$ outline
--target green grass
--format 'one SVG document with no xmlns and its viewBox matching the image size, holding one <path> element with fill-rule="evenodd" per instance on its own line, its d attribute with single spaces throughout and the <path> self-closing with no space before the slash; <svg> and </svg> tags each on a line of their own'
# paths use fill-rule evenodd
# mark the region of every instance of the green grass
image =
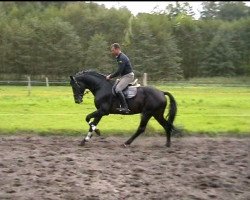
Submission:
<svg viewBox="0 0 250 200">
<path fill-rule="evenodd" d="M 73 98 L 71 87 L 32 87 L 31 94 L 29 97 L 27 87 L 23 86 L 0 86 L 0 134 L 38 133 L 42 135 L 47 134 L 55 134 L 78 135 L 85 134 L 88 130 L 88 126 L 85 120 L 86 115 L 96 110 L 93 103 L 93 95 L 90 93 L 85 96 L 83 104 L 75 104 Z M 155 86 L 158 88 L 172 93 L 178 104 L 178 113 L 176 118 L 175 125 L 189 133 L 196 134 L 206 133 L 211 135 L 224 134 L 228 133 L 238 135 L 250 135 L 250 87 L 199 86 L 191 85 L 184 86 L 176 85 Z M 136 131 L 140 120 L 140 114 L 127 116 L 119 115 L 111 115 L 103 117 L 98 126 L 103 134 L 129 135 Z M 155 133 L 164 133 L 162 127 L 157 123 L 155 119 L 151 118 L 147 127 L 147 135 Z"/>
<path fill-rule="evenodd" d="M 249 76 L 242 76 L 238 77 L 208 77 L 192 78 L 185 82 L 188 83 L 194 83 L 205 84 L 203 83 L 210 84 L 229 85 L 248 85 L 249 87 L 250 81 L 250 80 Z"/>
</svg>

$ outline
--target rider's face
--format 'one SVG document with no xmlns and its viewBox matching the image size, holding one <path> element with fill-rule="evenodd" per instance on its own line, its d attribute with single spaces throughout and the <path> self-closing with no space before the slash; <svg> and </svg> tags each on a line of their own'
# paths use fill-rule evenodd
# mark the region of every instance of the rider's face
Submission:
<svg viewBox="0 0 250 200">
<path fill-rule="evenodd" d="M 111 49 L 111 53 L 115 56 L 119 55 L 119 51 L 121 51 L 119 49 L 115 49 L 113 46 Z"/>
</svg>

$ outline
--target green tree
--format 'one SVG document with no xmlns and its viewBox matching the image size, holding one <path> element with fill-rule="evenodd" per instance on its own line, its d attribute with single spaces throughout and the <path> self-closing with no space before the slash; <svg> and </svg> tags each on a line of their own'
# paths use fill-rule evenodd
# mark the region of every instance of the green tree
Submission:
<svg viewBox="0 0 250 200">
<path fill-rule="evenodd" d="M 211 19 L 213 20 L 202 20 L 196 21 L 197 28 L 198 34 L 198 42 L 195 37 L 194 39 L 197 41 L 197 45 L 195 51 L 196 51 L 197 63 L 197 71 L 195 74 L 195 76 L 200 76 L 202 73 L 203 68 L 201 67 L 203 60 L 204 62 L 203 58 L 205 58 L 207 53 L 205 50 L 210 44 L 213 39 L 218 32 L 223 23 L 223 21 L 219 20 L 215 20 Z"/>
<path fill-rule="evenodd" d="M 235 1 L 237 2 L 231 1 L 227 2 L 219 2 L 218 7 L 219 10 L 217 14 L 217 18 L 219 19 L 231 21 L 233 20 L 237 20 L 241 18 L 244 18 L 250 16 L 249 7 L 246 6 L 244 2 L 240 1 Z"/>
<path fill-rule="evenodd" d="M 194 16 L 194 12 L 192 7 L 188 2 L 184 2 L 180 3 L 177 1 L 176 0 L 175 5 L 173 4 L 168 4 L 168 5 L 165 9 L 164 14 L 168 16 L 171 19 L 176 17 L 180 14 L 184 14 L 190 16 Z"/>
<path fill-rule="evenodd" d="M 152 79 L 175 79 L 183 76 L 187 78 L 203 75 L 213 76 L 218 75 L 243 75 L 250 74 L 250 19 L 249 14 L 250 8 L 242 2 L 202 2 L 203 8 L 200 20 L 194 20 L 192 8 L 188 2 L 178 2 L 171 4 L 164 10 L 150 14 L 142 13 L 134 17 L 127 8 L 109 9 L 92 2 L 65 2 L 0 2 L 0 73 L 27 74 L 63 76 L 87 68 L 93 68 L 106 74 L 117 68 L 115 61 L 111 56 L 109 47 L 112 43 L 117 42 L 122 45 L 122 49 L 129 57 L 137 75 L 147 71 Z"/>
<path fill-rule="evenodd" d="M 184 76 L 187 79 L 196 76 L 198 71 L 198 63 L 200 47 L 200 43 L 201 39 L 199 34 L 199 30 L 197 25 L 193 19 L 189 16 L 182 14 L 180 14 L 175 18 L 174 23 L 174 36 L 176 37 L 178 48 L 178 49 L 180 49 L 181 58 L 182 56 L 181 69 L 183 70 Z"/>
<path fill-rule="evenodd" d="M 96 35 L 92 36 L 89 42 L 89 46 L 87 51 L 86 52 L 86 58 L 84 66 L 85 66 L 85 69 L 94 69 L 102 73 L 106 73 L 104 74 L 110 73 L 110 72 L 112 69 L 112 62 L 109 50 L 110 50 L 108 43 L 105 40 L 104 36 L 100 34 L 94 34 Z"/>
<path fill-rule="evenodd" d="M 232 46 L 231 41 L 233 36 L 229 34 L 223 30 L 219 30 L 219 31 L 215 36 L 208 47 L 205 50 L 205 55 L 207 55 L 203 58 L 202 67 L 202 75 L 207 76 L 230 76 L 235 75 L 235 70 L 234 59 L 237 59 L 238 54 L 237 53 Z"/>
<path fill-rule="evenodd" d="M 4 18 L 0 18 L 0 73 L 13 73 L 13 66 L 11 63 L 11 58 L 13 53 L 12 50 L 12 46 L 10 41 L 12 40 L 12 30 L 8 22 L 6 22 Z"/>
<path fill-rule="evenodd" d="M 157 67 L 157 61 L 159 58 L 159 48 L 157 48 L 156 38 L 155 35 L 153 35 L 147 22 L 139 20 L 134 20 L 133 23 L 132 28 L 131 45 L 129 49 L 128 54 L 131 60 L 132 64 L 134 64 L 134 69 L 139 72 L 137 74 L 142 74 L 147 72 L 154 73 L 158 72 Z"/>
<path fill-rule="evenodd" d="M 150 29 L 153 35 L 155 35 L 156 43 L 157 47 L 156 47 L 159 51 L 155 53 L 157 53 L 158 59 L 156 59 L 157 67 L 158 68 L 153 69 L 150 73 L 154 74 L 155 77 L 163 79 L 178 79 L 183 77 L 183 71 L 180 66 L 181 62 L 180 52 L 177 46 L 176 39 L 172 34 L 173 30 L 172 29 L 172 23 L 165 14 L 157 13 L 153 13 L 155 14 L 145 15 L 143 16 L 145 22 L 146 20 L 149 25 Z"/>
<path fill-rule="evenodd" d="M 43 56 L 44 67 L 46 70 L 46 74 L 52 73 L 57 74 L 63 75 L 64 74 L 68 74 L 76 71 L 77 70 L 81 69 L 83 63 L 82 62 L 83 54 L 80 42 L 80 38 L 76 34 L 71 24 L 67 22 L 63 22 L 60 18 L 55 18 L 48 21 L 42 25 L 40 29 L 37 33 L 37 36 L 41 38 L 37 41 L 41 44 L 39 54 Z"/>
<path fill-rule="evenodd" d="M 234 59 L 234 61 L 236 69 L 236 74 L 238 75 L 242 75 L 246 74 L 250 75 L 250 39 L 249 41 L 250 35 L 250 18 L 242 18 L 242 19 L 232 22 L 228 22 L 228 26 L 230 26 L 230 31 L 232 34 L 232 38 L 231 43 L 238 55 L 238 59 Z"/>
<path fill-rule="evenodd" d="M 240 1 L 231 1 L 225 2 L 227 1 L 216 2 L 210 1 L 206 1 L 202 3 L 203 9 L 203 10 L 201 13 L 201 19 L 218 19 L 225 20 L 229 21 L 236 20 L 250 16 L 250 8 L 247 6 L 246 6 L 244 2 Z"/>
<path fill-rule="evenodd" d="M 84 2 L 73 2 L 75 3 L 70 3 L 66 5 L 66 6 L 62 11 L 63 15 L 62 17 L 63 21 L 67 21 L 68 22 L 73 26 L 76 33 L 80 38 L 80 43 L 82 47 L 82 51 L 85 52 L 88 48 L 88 42 L 90 39 L 95 33 L 96 26 L 94 25 L 95 23 L 95 19 L 96 13 L 99 11 L 94 7 L 92 5 L 92 7 L 88 4 Z M 85 57 L 84 59 L 83 57 L 84 61 L 85 63 Z"/>
<path fill-rule="evenodd" d="M 173 79 L 177 80 L 183 78 L 183 71 L 181 68 L 181 63 L 182 59 L 180 56 L 180 52 L 176 44 L 176 39 L 175 41 L 174 37 L 169 34 L 165 33 L 167 34 L 165 36 L 161 38 L 159 45 L 160 50 L 159 57 L 158 67 L 157 68 L 158 72 L 157 76 L 163 79 Z"/>
<path fill-rule="evenodd" d="M 203 1 L 202 3 L 202 7 L 203 9 L 200 14 L 201 14 L 200 17 L 202 19 L 215 19 L 217 17 L 218 9 L 218 3 L 213 1 Z"/>
<path fill-rule="evenodd" d="M 11 25 L 12 31 L 11 40 L 10 42 L 12 51 L 10 57 L 11 63 L 9 63 L 10 67 L 17 73 L 24 74 L 46 74 L 44 75 L 54 74 L 61 75 L 75 71 L 80 68 L 82 60 L 83 54 L 81 51 L 81 46 L 79 42 L 79 37 L 75 34 L 71 25 L 66 22 L 62 22 L 59 18 L 55 18 L 48 21 L 43 21 L 43 24 L 39 19 L 33 18 L 29 19 L 27 17 L 25 22 L 21 26 L 15 19 Z"/>
<path fill-rule="evenodd" d="M 130 17 L 132 16 L 131 12 L 126 8 L 121 8 L 118 10 L 114 8 L 109 9 L 111 10 L 103 10 L 100 12 L 96 14 L 96 19 L 93 25 L 95 26 L 95 33 L 99 34 L 103 34 L 103 35 L 108 43 L 109 44 L 116 42 L 123 44 L 126 30 L 128 30 Z"/>
</svg>

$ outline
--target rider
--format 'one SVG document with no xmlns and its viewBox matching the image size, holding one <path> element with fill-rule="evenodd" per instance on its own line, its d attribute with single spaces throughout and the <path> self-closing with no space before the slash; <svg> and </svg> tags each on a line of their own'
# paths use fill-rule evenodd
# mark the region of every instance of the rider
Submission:
<svg viewBox="0 0 250 200">
<path fill-rule="evenodd" d="M 120 76 L 120 80 L 115 89 L 116 94 L 117 93 L 121 103 L 122 103 L 122 108 L 119 108 L 119 111 L 127 113 L 131 112 L 130 111 L 126 102 L 124 95 L 122 91 L 127 87 L 129 83 L 133 82 L 134 78 L 134 74 L 133 71 L 132 66 L 128 57 L 122 52 L 121 51 L 120 45 L 117 43 L 115 43 L 111 45 L 111 51 L 114 56 L 116 56 L 116 58 L 118 65 L 118 70 L 112 74 L 111 74 L 107 76 L 106 77 L 107 80 L 111 79 L 115 77 Z"/>
</svg>

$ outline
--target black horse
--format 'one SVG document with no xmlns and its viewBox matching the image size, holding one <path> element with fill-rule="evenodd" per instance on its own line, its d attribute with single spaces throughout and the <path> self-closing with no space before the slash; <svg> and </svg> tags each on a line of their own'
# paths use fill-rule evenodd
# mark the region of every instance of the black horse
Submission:
<svg viewBox="0 0 250 200">
<path fill-rule="evenodd" d="M 92 132 L 95 131 L 100 136 L 100 132 L 96 126 L 100 121 L 103 116 L 111 114 L 122 114 L 117 109 L 120 104 L 119 100 L 112 92 L 112 88 L 114 85 L 115 81 L 111 80 L 106 80 L 106 76 L 102 74 L 98 73 L 94 71 L 82 71 L 70 77 L 70 83 L 72 87 L 75 103 L 82 103 L 84 94 L 86 89 L 89 89 L 95 97 L 94 100 L 95 106 L 97 110 L 87 115 L 86 120 L 90 126 L 89 131 L 86 137 L 81 141 L 80 145 L 84 145 L 92 136 Z M 128 140 L 124 144 L 124 146 L 130 145 L 134 139 L 144 132 L 149 119 L 153 116 L 165 130 L 167 138 L 166 145 L 168 147 L 170 147 L 171 141 L 170 142 L 171 133 L 174 128 L 173 123 L 176 115 L 177 109 L 176 101 L 172 95 L 168 92 L 164 92 L 152 87 L 146 86 L 137 87 L 137 94 L 132 98 L 126 99 L 129 107 L 130 111 L 129 115 L 141 113 L 141 119 L 140 124 L 135 134 Z M 164 117 L 164 112 L 167 105 L 167 100 L 165 96 L 166 95 L 169 97 L 170 101 L 169 111 L 167 121 Z M 94 118 L 93 122 L 89 121 Z"/>
</svg>

